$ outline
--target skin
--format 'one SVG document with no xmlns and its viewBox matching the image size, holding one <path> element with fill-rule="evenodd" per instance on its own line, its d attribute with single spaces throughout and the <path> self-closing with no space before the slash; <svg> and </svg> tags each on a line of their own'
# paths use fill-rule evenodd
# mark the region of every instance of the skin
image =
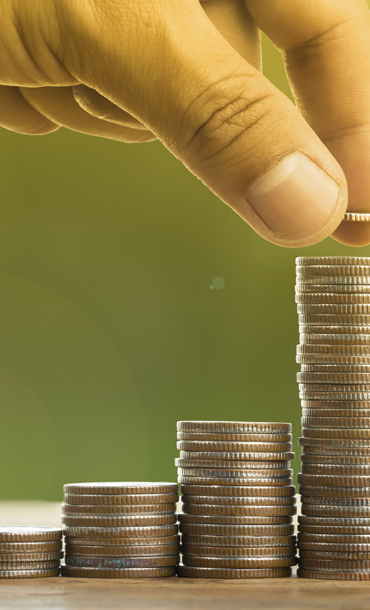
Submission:
<svg viewBox="0 0 370 610">
<path fill-rule="evenodd" d="M 2 36 L 0 42 L 0 125 L 16 132 L 33 135 L 49 134 L 63 126 L 80 132 L 125 142 L 146 142 L 158 139 L 220 198 L 237 212 L 261 235 L 273 243 L 293 247 L 313 244 L 330 235 L 340 242 L 356 246 L 370 244 L 370 223 L 341 223 L 345 211 L 370 212 L 370 50 L 370 12 L 364 0 L 242 0 L 43 0 L 2 0 Z M 318 163 L 340 186 L 336 207 L 318 228 L 292 236 L 274 234 L 251 209 L 242 205 L 249 186 L 287 155 L 299 150 Z M 296 107 L 261 74 L 260 30 L 264 31 L 283 55 Z"/>
</svg>

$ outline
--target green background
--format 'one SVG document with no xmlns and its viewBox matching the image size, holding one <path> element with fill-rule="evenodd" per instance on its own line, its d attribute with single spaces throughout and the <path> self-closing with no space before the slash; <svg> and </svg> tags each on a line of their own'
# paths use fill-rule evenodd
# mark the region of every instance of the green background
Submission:
<svg viewBox="0 0 370 610">
<path fill-rule="evenodd" d="M 273 420 L 292 422 L 296 440 L 300 431 L 300 405 L 296 380 L 295 346 L 299 338 L 294 293 L 296 255 L 337 255 L 357 252 L 330 239 L 304 250 L 288 250 L 266 242 L 200 182 L 160 143 L 124 144 L 61 130 L 46 137 L 27 137 L 1 129 L 0 318 L 0 368 L 1 422 L 0 428 L 1 498 L 61 500 L 63 483 L 94 480 L 176 480 L 176 421 L 180 419 Z M 280 89 L 290 95 L 280 53 L 264 38 L 264 72 Z"/>
</svg>

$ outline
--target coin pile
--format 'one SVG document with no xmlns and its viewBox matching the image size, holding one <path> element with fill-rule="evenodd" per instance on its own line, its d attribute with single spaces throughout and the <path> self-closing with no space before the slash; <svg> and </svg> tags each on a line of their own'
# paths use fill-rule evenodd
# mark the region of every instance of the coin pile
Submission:
<svg viewBox="0 0 370 610">
<path fill-rule="evenodd" d="M 299 442 L 303 449 L 301 473 L 298 477 L 302 502 L 302 514 L 299 518 L 298 546 L 300 554 L 298 576 L 308 578 L 354 580 L 370 580 L 370 258 L 346 257 L 305 257 L 296 259 L 297 268 L 296 301 L 298 305 L 300 340 L 297 350 L 297 362 L 301 364 L 301 372 L 297 374 L 302 405 L 302 437 Z"/>
<path fill-rule="evenodd" d="M 291 566 L 296 565 L 296 552 L 294 530 L 292 519 L 296 511 L 295 488 L 292 484 L 292 471 L 289 467 L 294 455 L 292 448 L 291 423 L 220 422 L 214 421 L 179 421 L 177 425 L 177 447 L 180 451 L 180 457 L 175 460 L 182 493 L 182 511 L 179 515 L 180 529 L 182 536 L 182 562 L 178 568 L 179 576 L 210 578 L 251 578 L 282 577 L 291 576 Z"/>
<path fill-rule="evenodd" d="M 59 576 L 60 561 L 63 556 L 62 547 L 62 529 L 45 527 L 5 526 L 0 526 L 0 578 L 10 579 L 19 578 L 38 578 Z"/>
<path fill-rule="evenodd" d="M 176 506 L 178 499 L 178 487 L 176 483 L 158 482 L 116 482 L 114 483 L 90 483 L 68 484 L 64 486 L 64 502 L 62 506 L 62 521 L 65 538 L 65 565 L 62 565 L 62 576 L 101 578 L 132 578 L 173 576 L 176 572 L 176 567 L 179 562 L 179 542 Z"/>
</svg>

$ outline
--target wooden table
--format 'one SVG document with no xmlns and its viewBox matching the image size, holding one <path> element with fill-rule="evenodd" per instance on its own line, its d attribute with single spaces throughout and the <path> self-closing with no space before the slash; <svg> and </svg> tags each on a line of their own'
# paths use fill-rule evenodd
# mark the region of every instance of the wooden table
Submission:
<svg viewBox="0 0 370 610">
<path fill-rule="evenodd" d="M 295 578 L 242 581 L 187 579 L 174 577 L 165 579 L 121 580 L 50 578 L 39 580 L 9 581 L 0 579 L 0 610 L 15 609 L 20 610 L 24 608 L 65 610 L 99 608 L 103 610 L 117 609 L 150 610 L 284 610 L 370 610 L 370 582 L 356 583 L 336 581 L 312 581 Z M 2 503 L 0 507 L 0 522 L 4 524 L 59 525 L 60 508 L 58 504 L 48 503 Z"/>
</svg>

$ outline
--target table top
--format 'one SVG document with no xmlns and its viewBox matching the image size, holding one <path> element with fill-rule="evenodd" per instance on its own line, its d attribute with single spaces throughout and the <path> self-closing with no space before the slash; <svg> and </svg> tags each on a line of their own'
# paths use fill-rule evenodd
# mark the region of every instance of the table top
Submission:
<svg viewBox="0 0 370 610">
<path fill-rule="evenodd" d="M 54 578 L 18 580 L 10 581 L 0 579 L 0 610 L 30 608 L 67 610 L 100 608 L 104 610 L 118 609 L 147 610 L 222 610 L 370 610 L 370 582 L 351 582 L 310 580 L 294 578 L 238 581 L 177 578 L 117 580 L 61 578 Z M 56 503 L 0 503 L 0 524 L 59 525 L 60 511 L 60 504 Z"/>
</svg>

